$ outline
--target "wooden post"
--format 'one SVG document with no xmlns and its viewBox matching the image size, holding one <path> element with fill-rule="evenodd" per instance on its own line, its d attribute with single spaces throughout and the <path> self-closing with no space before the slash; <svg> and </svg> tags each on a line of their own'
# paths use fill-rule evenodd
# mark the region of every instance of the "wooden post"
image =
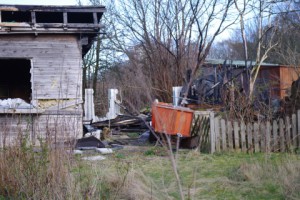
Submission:
<svg viewBox="0 0 300 200">
<path fill-rule="evenodd" d="M 238 122 L 235 121 L 234 124 L 234 145 L 236 150 L 240 149 L 239 138 L 239 131 Z"/>
<path fill-rule="evenodd" d="M 214 126 L 214 112 L 210 112 L 210 139 L 211 149 L 210 149 L 211 151 L 209 152 L 214 153 L 215 151 L 215 140 L 216 138 Z"/>
<path fill-rule="evenodd" d="M 266 152 L 266 127 L 264 123 L 260 123 L 259 127 L 260 127 L 258 139 L 258 143 L 260 143 L 260 148 L 261 152 Z"/>
<path fill-rule="evenodd" d="M 276 120 L 273 120 L 273 129 L 272 127 L 273 134 L 273 138 L 272 142 L 273 140 L 272 144 L 273 148 L 272 148 L 274 152 L 277 152 L 278 150 L 278 141 L 279 143 L 278 138 L 278 125 Z"/>
<path fill-rule="evenodd" d="M 254 150 L 255 152 L 259 152 L 260 151 L 259 146 L 259 127 L 258 123 L 254 123 L 254 135 L 253 133 L 254 139 Z"/>
<path fill-rule="evenodd" d="M 299 149 L 300 147 L 300 110 L 298 110 L 297 113 L 297 129 L 298 127 L 297 133 L 298 147 Z"/>
<path fill-rule="evenodd" d="M 286 121 L 285 125 L 286 123 L 286 139 L 287 143 L 286 145 L 288 148 L 288 150 L 291 146 L 291 128 L 290 119 L 287 115 L 285 121 Z"/>
<path fill-rule="evenodd" d="M 215 123 L 215 127 L 216 141 L 216 151 L 219 152 L 220 152 L 220 128 L 219 123 L 220 119 L 218 117 L 214 119 Z"/>
<path fill-rule="evenodd" d="M 284 129 L 284 121 L 281 117 L 279 120 L 279 131 L 280 139 L 279 137 L 280 145 L 280 151 L 283 152 L 285 151 L 285 144 Z"/>
<path fill-rule="evenodd" d="M 63 25 L 64 29 L 67 29 L 68 20 L 68 16 L 67 12 L 63 12 Z"/>
<path fill-rule="evenodd" d="M 31 13 L 31 17 L 32 27 L 34 30 L 36 27 L 36 14 L 33 10 Z"/>
<path fill-rule="evenodd" d="M 93 20 L 95 25 L 97 25 L 99 23 L 98 20 L 97 13 L 95 11 L 93 14 Z"/>
<path fill-rule="evenodd" d="M 266 133 L 265 137 L 266 145 L 265 143 L 266 152 L 269 152 L 267 153 L 271 152 L 270 143 L 271 129 L 271 123 L 268 121 L 267 120 L 266 127 Z"/>
<path fill-rule="evenodd" d="M 247 126 L 247 138 L 248 146 L 247 144 L 248 152 L 252 153 L 254 148 L 253 145 L 253 139 L 252 135 L 253 137 L 252 131 L 253 133 L 253 127 L 251 123 L 248 123 Z"/>
<path fill-rule="evenodd" d="M 296 114 L 293 114 L 292 117 L 292 144 L 295 149 L 297 146 L 297 119 Z"/>
<path fill-rule="evenodd" d="M 226 135 L 226 131 L 225 120 L 223 119 L 221 119 L 221 125 L 222 139 L 222 149 L 223 151 L 227 150 L 227 146 Z"/>
<path fill-rule="evenodd" d="M 227 132 L 228 142 L 229 150 L 232 151 L 233 149 L 233 135 L 232 131 L 233 131 L 232 127 L 232 123 L 229 121 L 227 121 Z"/>
<path fill-rule="evenodd" d="M 246 127 L 244 122 L 242 120 L 241 125 L 241 141 L 242 151 L 245 152 L 246 152 L 246 139 L 245 135 Z"/>
</svg>

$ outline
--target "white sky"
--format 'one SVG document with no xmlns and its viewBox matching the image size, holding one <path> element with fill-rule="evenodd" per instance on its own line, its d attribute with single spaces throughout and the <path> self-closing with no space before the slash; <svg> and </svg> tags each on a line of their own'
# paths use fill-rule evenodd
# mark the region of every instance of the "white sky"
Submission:
<svg viewBox="0 0 300 200">
<path fill-rule="evenodd" d="M 77 5 L 77 0 L 0 0 L 0 4 L 8 4 L 15 5 L 19 4 L 24 5 Z M 88 5 L 86 0 L 82 0 L 83 5 Z"/>
</svg>

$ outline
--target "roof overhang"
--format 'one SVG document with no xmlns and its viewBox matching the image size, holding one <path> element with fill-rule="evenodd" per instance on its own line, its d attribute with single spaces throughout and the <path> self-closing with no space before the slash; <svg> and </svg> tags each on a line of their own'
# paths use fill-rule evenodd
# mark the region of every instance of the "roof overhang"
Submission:
<svg viewBox="0 0 300 200">
<path fill-rule="evenodd" d="M 83 56 L 88 51 L 95 36 L 100 33 L 100 29 L 104 27 L 100 22 L 103 14 L 106 10 L 104 6 L 50 6 L 28 5 L 0 5 L 0 35 L 25 34 L 72 34 L 78 35 L 82 38 L 87 38 L 88 40 L 83 44 Z"/>
</svg>

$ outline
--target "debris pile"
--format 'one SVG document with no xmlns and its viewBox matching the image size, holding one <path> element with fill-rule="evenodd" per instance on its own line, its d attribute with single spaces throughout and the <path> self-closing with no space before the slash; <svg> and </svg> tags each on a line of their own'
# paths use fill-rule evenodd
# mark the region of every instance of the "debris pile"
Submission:
<svg viewBox="0 0 300 200">
<path fill-rule="evenodd" d="M 19 109 L 26 108 L 33 108 L 33 106 L 25 101 L 19 98 L 13 98 L 15 99 L 7 98 L 9 99 L 0 100 L 0 108 L 7 108 L 14 109 L 21 108 Z"/>
</svg>

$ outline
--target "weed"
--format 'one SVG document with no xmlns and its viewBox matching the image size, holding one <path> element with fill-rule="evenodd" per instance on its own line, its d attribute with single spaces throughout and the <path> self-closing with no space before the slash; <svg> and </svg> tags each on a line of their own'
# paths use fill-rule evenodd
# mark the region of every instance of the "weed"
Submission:
<svg viewBox="0 0 300 200">
<path fill-rule="evenodd" d="M 167 156 L 167 153 L 165 149 L 161 147 L 152 147 L 150 148 L 144 152 L 144 155 L 147 156 Z"/>
</svg>

